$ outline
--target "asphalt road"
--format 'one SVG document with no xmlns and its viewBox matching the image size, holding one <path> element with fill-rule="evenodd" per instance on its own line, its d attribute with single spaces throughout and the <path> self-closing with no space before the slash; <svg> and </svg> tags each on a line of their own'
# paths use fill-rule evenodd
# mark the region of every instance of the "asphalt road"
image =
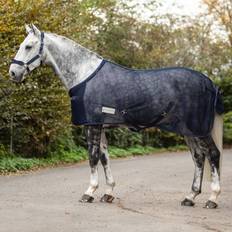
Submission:
<svg viewBox="0 0 232 232">
<path fill-rule="evenodd" d="M 147 156 L 116 160 L 112 160 L 112 168 L 116 181 L 115 195 L 116 199 L 113 204 L 99 203 L 100 198 L 104 193 L 105 183 L 102 170 L 100 167 L 100 187 L 92 204 L 78 203 L 79 199 L 88 186 L 89 174 L 88 162 L 67 167 L 53 168 L 16 176 L 0 176 L 0 232 L 86 232 L 122 232 L 191 232 L 212 231 L 221 232 L 232 231 L 232 150 L 226 150 L 223 159 L 222 182 L 222 192 L 219 202 L 219 208 L 215 210 L 206 209 L 202 208 L 210 193 L 209 183 L 205 182 L 204 192 L 198 197 L 195 207 L 191 208 L 181 206 L 180 202 L 190 189 L 193 173 L 193 163 L 190 156 L 187 152 L 158 154 Z"/>
</svg>

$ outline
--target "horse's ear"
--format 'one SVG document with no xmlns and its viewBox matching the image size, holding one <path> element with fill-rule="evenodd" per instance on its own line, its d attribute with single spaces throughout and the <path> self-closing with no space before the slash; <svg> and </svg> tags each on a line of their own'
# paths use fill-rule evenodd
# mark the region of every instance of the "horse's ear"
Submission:
<svg viewBox="0 0 232 232">
<path fill-rule="evenodd" d="M 31 24 L 31 28 L 33 32 L 36 36 L 39 36 L 41 32 L 40 31 L 34 24 Z"/>
<path fill-rule="evenodd" d="M 25 28 L 28 35 L 32 30 L 32 28 L 27 24 L 25 24 Z"/>
</svg>

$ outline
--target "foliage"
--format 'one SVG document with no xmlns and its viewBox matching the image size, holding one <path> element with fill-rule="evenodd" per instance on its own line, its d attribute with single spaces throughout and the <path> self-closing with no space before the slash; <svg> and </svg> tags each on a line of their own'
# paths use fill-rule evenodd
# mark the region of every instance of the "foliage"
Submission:
<svg viewBox="0 0 232 232">
<path fill-rule="evenodd" d="M 231 15 L 232 7 L 232 1 L 228 0 L 203 0 L 206 5 L 208 6 L 208 10 L 211 15 L 216 19 L 218 23 L 222 25 L 224 30 L 226 30 L 228 37 L 228 41 L 229 39 L 230 46 L 232 46 L 232 13 Z"/>
<path fill-rule="evenodd" d="M 19 157 L 3 157 L 5 158 L 0 159 L 0 173 L 5 174 L 3 173 L 15 172 L 20 171 L 18 170 L 24 171 L 32 169 L 33 167 L 37 167 L 40 165 L 40 161 L 36 159 L 27 159 Z"/>
<path fill-rule="evenodd" d="M 13 155 L 9 156 L 0 157 L 0 174 L 7 174 L 11 172 L 25 171 L 39 169 L 39 168 L 55 166 L 62 164 L 71 164 L 76 162 L 83 161 L 87 159 L 87 150 L 82 147 L 76 147 L 75 151 L 68 151 L 70 152 L 65 151 L 52 154 L 50 157 L 44 158 L 26 158 L 18 156 Z M 187 148 L 184 146 L 179 146 L 167 148 L 157 148 L 146 146 L 141 146 L 129 147 L 125 149 L 110 146 L 109 150 L 111 158 L 119 158 L 131 156 L 136 155 L 143 155 L 151 153 L 158 153 L 168 151 L 177 151 L 184 150 Z"/>
<path fill-rule="evenodd" d="M 9 150 L 24 157 L 47 157 L 55 162 L 55 160 L 85 160 L 86 154 L 79 150 L 80 146 L 85 147 L 83 128 L 70 126 L 70 105 L 68 96 L 60 82 L 50 68 L 40 68 L 29 75 L 23 84 L 17 85 L 7 81 L 10 61 L 25 36 L 24 23 L 35 23 L 41 30 L 54 32 L 68 37 L 109 59 L 129 67 L 138 68 L 152 68 L 168 66 L 186 66 L 204 72 L 220 86 L 223 92 L 226 112 L 232 111 L 232 90 L 231 85 L 232 81 L 231 56 L 232 52 L 231 45 L 231 18 L 228 13 L 231 8 L 231 2 L 227 0 L 204 0 L 208 7 L 207 15 L 199 16 L 195 18 L 183 17 L 178 17 L 169 14 L 157 16 L 156 11 L 160 1 L 148 0 L 145 7 L 154 13 L 148 21 L 143 20 L 133 4 L 127 4 L 126 1 L 106 0 L 99 1 L 91 0 L 80 1 L 72 0 L 36 0 L 0 0 L 0 158 L 8 156 Z M 110 145 L 119 147 L 119 152 L 121 148 L 144 146 L 163 147 L 175 146 L 183 143 L 183 138 L 157 129 L 151 129 L 138 133 L 132 133 L 126 129 L 115 129 L 107 131 Z M 225 142 L 231 143 L 231 129 L 230 113 L 225 115 Z M 228 38 L 218 36 L 214 33 L 215 23 L 212 18 L 218 21 Z M 11 165 L 10 160 L 4 160 L 7 164 Z M 76 152 L 84 155 L 76 156 Z M 19 162 L 23 162 L 19 155 Z"/>
<path fill-rule="evenodd" d="M 10 146 L 11 139 L 13 139 L 13 149 L 15 153 L 22 153 L 27 156 L 44 156 L 51 152 L 51 148 L 56 149 L 54 144 L 59 137 L 63 135 L 67 135 L 66 130 L 71 132 L 70 119 L 70 109 L 68 96 L 63 87 L 51 70 L 47 68 L 35 70 L 28 78 L 26 82 L 20 85 L 16 85 L 7 83 L 7 86 L 0 85 L 4 89 L 8 88 L 12 90 L 11 96 L 5 101 L 1 101 L 0 116 L 1 131 L 0 132 L 0 140 L 6 147 Z M 42 29 L 46 31 L 53 31 L 59 34 L 62 34 L 74 39 L 79 39 L 86 38 L 85 31 L 89 31 L 87 28 L 93 27 L 96 18 L 90 9 L 97 8 L 102 6 L 106 7 L 111 4 L 110 1 L 103 1 L 99 2 L 85 1 L 83 4 L 78 1 L 64 1 L 60 0 L 48 1 L 41 0 L 37 1 L 27 1 L 23 0 L 17 1 L 8 0 L 6 1 L 1 1 L 0 16 L 0 26 L 0 74 L 7 80 L 10 61 L 25 36 L 24 24 L 32 22 L 39 25 L 42 25 Z M 68 138 L 72 141 L 72 135 Z"/>
<path fill-rule="evenodd" d="M 224 115 L 224 143 L 228 144 L 232 144 L 232 111 L 229 112 Z"/>
<path fill-rule="evenodd" d="M 225 113 L 226 112 L 232 111 L 232 69 L 229 69 L 226 73 L 224 72 L 221 73 L 221 78 L 215 82 L 217 83 L 217 84 L 220 88 L 222 92 L 224 105 L 225 109 Z"/>
<path fill-rule="evenodd" d="M 69 109 L 68 100 L 60 84 L 55 78 L 50 69 L 41 69 L 36 71 L 28 78 L 29 80 L 21 85 L 15 85 L 8 83 L 7 88 L 10 88 L 12 93 L 9 99 L 1 104 L 0 115 L 1 126 L 5 127 L 1 135 L 4 144 L 9 146 L 10 137 L 12 136 L 14 148 L 14 152 L 18 153 L 22 153 L 28 156 L 35 155 L 43 155 L 47 153 L 47 147 L 63 129 L 69 121 L 69 114 L 67 114 Z M 33 21 L 36 23 L 43 22 L 44 29 L 48 29 L 48 25 L 53 27 L 57 27 L 62 21 L 64 17 L 52 14 L 53 5 L 45 1 L 1 1 L 0 15 L 5 16 L 0 18 L 0 48 L 1 54 L 0 59 L 0 73 L 6 78 L 8 78 L 8 69 L 10 61 L 18 46 L 22 41 L 25 35 L 24 23 Z M 54 1 L 57 10 L 61 10 L 61 1 Z"/>
</svg>

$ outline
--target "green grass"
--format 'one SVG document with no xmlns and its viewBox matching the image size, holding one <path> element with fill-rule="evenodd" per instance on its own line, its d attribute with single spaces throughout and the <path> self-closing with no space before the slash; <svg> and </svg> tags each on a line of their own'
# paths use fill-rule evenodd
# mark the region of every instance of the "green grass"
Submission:
<svg viewBox="0 0 232 232">
<path fill-rule="evenodd" d="M 76 163 L 88 159 L 87 152 L 84 148 L 80 147 L 75 150 L 71 151 L 63 151 L 59 153 L 55 153 L 51 154 L 48 158 L 26 158 L 10 155 L 0 156 L 0 174 L 4 174 L 13 173 L 17 172 L 22 171 L 34 170 L 46 167 L 50 167 L 59 165 L 63 164 L 67 164 Z M 130 147 L 126 149 L 119 148 L 115 147 L 110 147 L 109 149 L 110 157 L 113 158 L 126 157 L 136 155 L 142 155 L 161 152 L 170 151 L 175 151 L 186 150 L 186 146 L 179 146 L 167 148 L 155 148 L 147 146 L 143 147 L 144 146 L 136 146 L 134 147 Z"/>
</svg>

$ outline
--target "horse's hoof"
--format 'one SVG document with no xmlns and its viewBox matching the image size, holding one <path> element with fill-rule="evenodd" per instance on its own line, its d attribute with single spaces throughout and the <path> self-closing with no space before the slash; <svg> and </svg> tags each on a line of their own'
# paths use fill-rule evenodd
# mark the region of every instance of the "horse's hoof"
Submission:
<svg viewBox="0 0 232 232">
<path fill-rule="evenodd" d="M 94 199 L 95 198 L 89 195 L 85 194 L 84 194 L 80 200 L 79 201 L 79 202 L 86 203 L 92 203 Z"/>
<path fill-rule="evenodd" d="M 217 203 L 216 203 L 212 201 L 208 200 L 206 203 L 204 208 L 210 209 L 214 209 L 218 207 Z"/>
<path fill-rule="evenodd" d="M 114 199 L 114 197 L 112 195 L 104 194 L 100 201 L 103 202 L 112 203 Z"/>
<path fill-rule="evenodd" d="M 191 207 L 195 205 L 195 204 L 192 200 L 185 198 L 181 203 L 182 206 L 191 206 Z"/>
</svg>

